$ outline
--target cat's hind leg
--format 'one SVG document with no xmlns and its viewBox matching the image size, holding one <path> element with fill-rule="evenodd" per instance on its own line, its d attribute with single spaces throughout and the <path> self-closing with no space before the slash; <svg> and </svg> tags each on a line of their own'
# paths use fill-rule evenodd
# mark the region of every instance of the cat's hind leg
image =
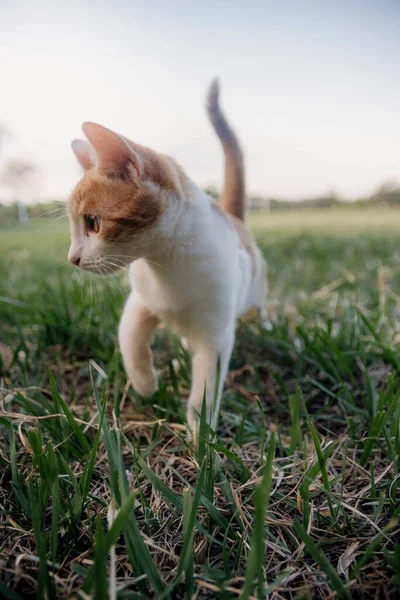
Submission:
<svg viewBox="0 0 400 600">
<path fill-rule="evenodd" d="M 136 392 L 145 397 L 151 396 L 158 388 L 158 381 L 157 374 L 154 368 L 152 353 L 150 347 L 150 343 L 153 332 L 159 322 L 159 318 L 152 314 L 144 304 L 139 295 L 133 292 L 128 299 L 124 309 L 119 328 L 119 342 L 125 368 L 128 376 Z"/>
</svg>

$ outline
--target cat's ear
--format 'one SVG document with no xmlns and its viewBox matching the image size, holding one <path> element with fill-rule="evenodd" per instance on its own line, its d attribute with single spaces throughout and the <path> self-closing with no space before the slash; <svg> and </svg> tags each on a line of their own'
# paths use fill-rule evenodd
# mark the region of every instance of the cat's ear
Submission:
<svg viewBox="0 0 400 600">
<path fill-rule="evenodd" d="M 78 139 L 74 139 L 71 144 L 73 150 L 79 162 L 85 171 L 93 167 L 95 162 L 92 149 L 88 143 L 88 142 Z"/>
<path fill-rule="evenodd" d="M 123 137 L 104 127 L 94 123 L 89 122 L 85 122 L 82 126 L 83 131 L 93 147 L 95 151 L 99 168 L 110 171 L 117 174 L 132 174 L 137 177 L 141 177 L 143 173 L 143 162 L 140 156 L 134 151 Z"/>
</svg>

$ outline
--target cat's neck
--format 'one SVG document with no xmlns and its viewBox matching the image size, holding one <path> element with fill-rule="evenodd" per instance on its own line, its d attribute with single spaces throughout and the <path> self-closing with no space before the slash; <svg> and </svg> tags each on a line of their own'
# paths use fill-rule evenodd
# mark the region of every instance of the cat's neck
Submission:
<svg viewBox="0 0 400 600">
<path fill-rule="evenodd" d="M 163 216 L 163 221 L 154 236 L 150 252 L 136 265 L 132 264 L 133 284 L 147 304 L 156 312 L 175 311 L 191 305 L 205 294 L 209 293 L 202 282 L 212 279 L 223 280 L 226 274 L 226 243 L 227 229 L 223 226 L 224 221 L 218 218 L 218 213 L 212 209 L 212 201 L 200 188 L 193 188 L 193 194 L 169 205 L 168 211 Z"/>
<path fill-rule="evenodd" d="M 155 263 L 170 268 L 179 266 L 183 262 L 194 260 L 198 257 L 204 259 L 205 254 L 212 253 L 213 246 L 212 233 L 210 229 L 210 222 L 211 216 L 210 211 L 211 199 L 195 184 L 188 179 L 187 188 L 187 195 L 182 198 L 166 198 L 166 209 L 158 227 L 152 234 L 153 242 L 143 257 L 150 265 Z"/>
</svg>

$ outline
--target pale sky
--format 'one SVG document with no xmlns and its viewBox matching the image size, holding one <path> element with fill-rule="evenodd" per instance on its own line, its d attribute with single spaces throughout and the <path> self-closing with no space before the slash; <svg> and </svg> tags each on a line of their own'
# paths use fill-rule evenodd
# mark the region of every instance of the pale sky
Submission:
<svg viewBox="0 0 400 600">
<path fill-rule="evenodd" d="M 81 174 L 69 145 L 73 138 L 82 136 L 80 126 L 84 120 L 96 121 L 140 143 L 174 156 L 198 184 L 222 186 L 222 153 L 203 111 L 205 91 L 211 79 L 218 74 L 222 85 L 222 103 L 241 140 L 246 156 L 248 192 L 291 199 L 320 194 L 333 189 L 347 198 L 368 194 L 386 180 L 400 180 L 400 0 L 203 0 L 195 3 L 188 0 L 103 0 L 79 2 L 0 0 L 0 121 L 13 135 L 2 155 L 23 156 L 37 162 L 41 172 L 41 196 L 66 197 Z"/>
</svg>

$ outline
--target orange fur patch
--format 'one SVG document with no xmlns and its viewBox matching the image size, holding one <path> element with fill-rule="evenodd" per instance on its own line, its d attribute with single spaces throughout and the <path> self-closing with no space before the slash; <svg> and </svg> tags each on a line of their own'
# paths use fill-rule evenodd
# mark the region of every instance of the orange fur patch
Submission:
<svg viewBox="0 0 400 600">
<path fill-rule="evenodd" d="M 181 192 L 178 167 L 170 157 L 156 152 L 148 148 L 124 138 L 133 149 L 141 158 L 143 165 L 143 170 L 142 179 L 151 181 L 163 189 L 170 191 L 174 191 L 180 194 Z"/>
<path fill-rule="evenodd" d="M 210 88 L 207 104 L 208 114 L 215 131 L 219 138 L 223 147 L 225 158 L 225 180 L 222 204 L 225 213 L 233 215 L 239 219 L 244 220 L 245 210 L 245 186 L 244 165 L 243 156 L 238 139 L 229 124 L 219 105 L 219 86 L 217 81 L 214 81 Z"/>
<path fill-rule="evenodd" d="M 164 209 L 162 199 L 156 191 L 149 192 L 147 188 L 139 183 L 129 180 L 111 176 L 90 170 L 83 177 L 77 185 L 70 200 L 71 209 L 81 215 L 98 216 L 102 221 L 99 236 L 108 239 L 113 239 L 124 233 L 130 234 L 146 230 L 154 226 L 160 218 Z"/>
</svg>

